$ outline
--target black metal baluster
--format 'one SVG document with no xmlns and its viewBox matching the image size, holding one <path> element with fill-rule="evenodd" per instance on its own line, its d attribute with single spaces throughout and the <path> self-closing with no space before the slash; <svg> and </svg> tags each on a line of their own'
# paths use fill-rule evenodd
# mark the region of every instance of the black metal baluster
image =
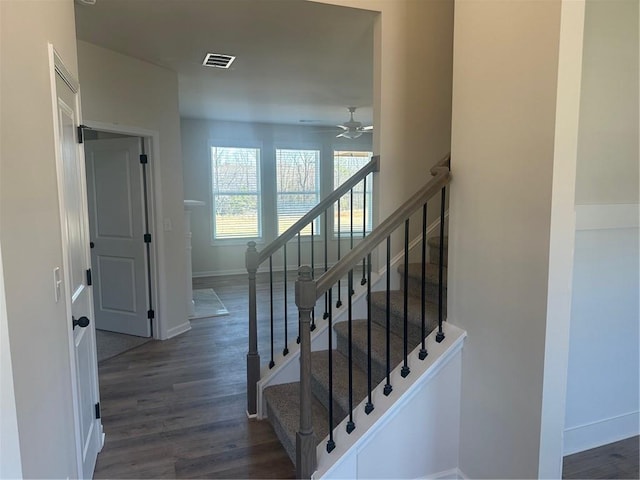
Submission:
<svg viewBox="0 0 640 480">
<path fill-rule="evenodd" d="M 365 413 L 368 415 L 375 409 L 372 400 L 372 349 L 371 324 L 372 320 L 371 303 L 371 252 L 367 256 L 367 265 L 366 269 L 367 275 L 367 376 L 368 400 L 365 406 Z"/>
<path fill-rule="evenodd" d="M 426 241 L 427 218 L 427 203 L 425 203 L 423 207 L 422 226 L 422 249 L 421 280 L 421 336 L 422 340 L 421 345 L 421 349 L 419 353 L 419 359 L 424 360 L 428 354 L 426 347 L 426 321 L 425 317 L 426 313 L 425 311 L 426 307 L 426 247 L 427 239 Z"/>
<path fill-rule="evenodd" d="M 311 221 L 311 269 L 312 279 L 316 278 L 315 277 L 315 265 L 314 242 L 314 225 L 315 219 Z M 314 331 L 316 327 L 315 322 L 315 306 L 311 313 L 311 320 L 310 331 Z"/>
<path fill-rule="evenodd" d="M 285 356 L 289 353 L 288 346 L 288 309 L 287 296 L 288 292 L 287 275 L 287 247 L 286 242 L 283 247 L 284 280 L 284 343 L 283 356 Z"/>
<path fill-rule="evenodd" d="M 366 236 L 366 189 L 367 181 L 365 176 L 363 179 L 364 190 L 363 197 L 363 240 Z M 362 274 L 361 285 L 365 285 L 367 283 L 366 272 L 366 268 L 365 259 L 363 259 L 363 270 Z"/>
<path fill-rule="evenodd" d="M 329 362 L 328 366 L 329 382 L 329 439 L 326 446 L 327 452 L 331 452 L 335 447 L 335 442 L 333 436 L 333 360 L 332 337 L 332 289 L 329 289 L 328 294 L 329 307 L 328 326 L 328 358 Z"/>
<path fill-rule="evenodd" d="M 269 258 L 269 268 L 270 290 L 270 336 L 271 358 L 269 364 L 269 369 L 273 368 L 275 364 L 274 359 L 274 318 L 273 295 L 273 268 L 272 255 Z"/>
<path fill-rule="evenodd" d="M 386 298 L 386 375 L 387 381 L 383 391 L 384 395 L 387 396 L 391 393 L 393 389 L 390 380 L 391 363 L 390 352 L 390 315 L 391 267 L 391 238 L 389 235 L 386 242 Z"/>
<path fill-rule="evenodd" d="M 443 279 L 444 257 L 444 225 L 445 207 L 446 187 L 443 187 L 441 193 L 440 225 L 439 258 L 439 271 L 438 278 L 439 276 L 438 288 L 438 331 L 436 335 L 436 341 L 439 343 L 443 341 L 445 337 L 442 327 L 443 317 Z"/>
<path fill-rule="evenodd" d="M 341 199 L 338 199 L 337 206 L 337 260 L 339 261 L 341 258 L 341 230 L 340 207 L 340 203 Z M 341 279 L 338 279 L 338 298 L 336 304 L 336 308 L 340 308 L 342 306 L 341 293 Z"/>
<path fill-rule="evenodd" d="M 353 200 L 353 189 L 351 189 L 350 192 L 350 250 L 353 250 L 354 246 L 353 229 L 353 209 L 354 205 Z M 349 295 L 354 295 L 355 292 L 353 288 L 353 284 L 351 285 Z"/>
<path fill-rule="evenodd" d="M 328 208 L 324 213 L 324 272 L 326 273 L 328 269 Z M 329 317 L 328 306 L 328 292 L 325 292 L 325 311 L 322 319 L 326 319 Z"/>
<path fill-rule="evenodd" d="M 406 377 L 410 372 L 408 364 L 408 276 L 409 254 L 409 218 L 405 222 L 404 254 L 404 272 L 403 285 L 404 289 L 403 294 L 404 317 L 403 322 L 403 357 L 404 355 L 403 366 L 401 369 L 401 376 Z"/>
<path fill-rule="evenodd" d="M 298 269 L 300 268 L 301 264 L 301 233 L 302 232 L 298 231 L 297 236 L 297 263 Z M 297 344 L 300 344 L 301 339 L 300 338 L 300 318 L 298 321 L 298 335 L 296 341 Z"/>
<path fill-rule="evenodd" d="M 348 367 L 349 411 L 349 419 L 346 426 L 346 431 L 350 434 L 355 428 L 355 424 L 353 420 L 353 363 L 352 346 L 353 342 L 352 335 L 352 299 L 350 295 L 348 297 Z M 348 274 L 348 288 L 351 289 L 353 282 L 353 270 L 350 270 Z"/>
</svg>

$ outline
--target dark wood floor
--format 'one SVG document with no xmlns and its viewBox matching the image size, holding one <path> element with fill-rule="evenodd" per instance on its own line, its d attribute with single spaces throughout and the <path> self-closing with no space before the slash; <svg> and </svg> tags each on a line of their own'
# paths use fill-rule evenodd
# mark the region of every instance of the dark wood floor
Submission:
<svg viewBox="0 0 640 480">
<path fill-rule="evenodd" d="M 640 449 L 639 436 L 627 439 L 565 457 L 563 464 L 563 478 L 568 479 L 640 479 L 639 464 Z"/>
<path fill-rule="evenodd" d="M 230 312 L 230 316 L 192 321 L 192 330 L 171 340 L 149 343 L 101 363 L 99 369 L 102 417 L 106 438 L 104 449 L 99 455 L 94 478 L 294 478 L 294 468 L 268 422 L 251 420 L 246 417 L 246 402 L 247 292 L 245 277 L 195 281 L 195 288 L 213 287 Z M 262 362 L 268 362 L 269 335 L 262 334 L 261 338 Z M 259 283 L 260 304 L 268 306 L 268 288 L 264 282 Z M 293 335 L 297 335 L 297 315 L 292 315 L 288 325 Z M 283 307 L 276 306 L 276 313 L 282 313 Z M 285 329 L 280 321 L 279 331 Z M 289 303 L 294 304 L 292 294 Z"/>
</svg>

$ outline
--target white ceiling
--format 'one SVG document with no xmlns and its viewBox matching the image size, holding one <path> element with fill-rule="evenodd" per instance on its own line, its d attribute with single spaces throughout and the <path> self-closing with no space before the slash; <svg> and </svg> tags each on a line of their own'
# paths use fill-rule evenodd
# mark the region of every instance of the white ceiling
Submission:
<svg viewBox="0 0 640 480">
<path fill-rule="evenodd" d="M 335 125 L 348 119 L 347 107 L 352 105 L 358 107 L 355 117 L 366 125 L 372 122 L 373 25 L 376 13 L 370 11 L 320 4 L 305 0 L 98 0 L 94 6 L 76 4 L 77 38 L 178 72 L 181 116 L 195 118 L 274 123 L 300 124 L 300 120 L 313 121 L 312 125 Z M 237 56 L 229 71 L 201 66 L 206 52 L 222 53 Z"/>
</svg>

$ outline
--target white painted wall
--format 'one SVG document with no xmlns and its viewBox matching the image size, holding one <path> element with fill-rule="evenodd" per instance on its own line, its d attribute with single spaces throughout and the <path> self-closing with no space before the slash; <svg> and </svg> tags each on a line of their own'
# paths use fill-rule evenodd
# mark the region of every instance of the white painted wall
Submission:
<svg viewBox="0 0 640 480">
<path fill-rule="evenodd" d="M 7 0 L 0 2 L 0 97 L 2 101 L 0 117 L 0 240 L 2 247 L 8 338 L 11 349 L 11 366 L 4 363 L 6 351 L 3 347 L 2 383 L 4 401 L 7 368 L 12 371 L 22 471 L 25 478 L 73 478 L 77 476 L 75 454 L 69 348 L 69 319 L 63 302 L 55 303 L 53 289 L 53 268 L 62 265 L 61 235 L 54 152 L 53 105 L 51 93 L 48 42 L 52 42 L 71 73 L 77 76 L 77 67 L 73 2 L 68 0 L 18 1 Z M 19 474 L 18 464 L 9 465 L 14 473 Z"/>
<path fill-rule="evenodd" d="M 546 342 L 554 327 L 546 320 L 555 313 L 547 309 L 549 281 L 550 238 L 554 237 L 552 215 L 572 206 L 573 199 L 564 197 L 554 188 L 555 162 L 570 162 L 571 158 L 559 158 L 555 135 L 568 134 L 556 129 L 561 2 L 522 1 L 518 2 L 459 0 L 455 9 L 452 145 L 452 168 L 454 176 L 451 192 L 449 226 L 449 320 L 467 330 L 468 340 L 463 356 L 460 469 L 471 478 L 533 478 L 545 471 L 547 459 L 542 456 L 546 438 L 541 438 L 543 419 L 543 392 Z M 554 246 L 558 251 L 572 247 L 560 239 Z M 561 433 L 562 422 L 556 422 L 556 435 Z M 562 370 L 566 365 L 546 366 Z M 562 329 L 566 318 L 556 325 Z"/>
<path fill-rule="evenodd" d="M 637 434 L 639 422 L 639 297 L 638 170 L 638 55 L 638 2 L 633 0 L 607 1 L 586 0 L 585 30 L 576 190 L 576 200 L 579 215 L 576 235 L 567 396 L 564 451 L 568 454 L 591 448 Z"/>
<path fill-rule="evenodd" d="M 334 134 L 319 134 L 317 127 L 275 125 L 211 121 L 182 118 L 181 123 L 185 198 L 207 202 L 207 207 L 194 209 L 192 213 L 192 247 L 193 271 L 195 275 L 246 273 L 245 262 L 246 240 L 212 241 L 211 155 L 210 150 L 211 141 L 240 146 L 261 147 L 262 191 L 269 194 L 268 199 L 275 199 L 275 148 L 288 148 L 318 149 L 321 153 L 321 164 L 331 165 L 334 150 L 349 150 L 372 151 L 371 135 L 367 134 L 355 140 L 336 139 Z M 263 203 L 263 240 L 258 246 L 259 251 L 276 237 L 275 204 Z M 324 175 L 320 180 L 323 197 L 333 191 L 333 171 L 329 168 L 324 168 Z M 297 245 L 293 240 L 287 253 L 289 266 L 297 267 Z M 325 241 L 315 241 L 317 266 L 324 266 L 323 246 Z M 301 252 L 306 262 L 310 258 L 309 243 L 305 241 Z M 331 259 L 335 260 L 333 232 L 330 232 Z M 274 260 L 274 267 L 282 268 L 282 260 L 278 255 Z"/>
<path fill-rule="evenodd" d="M 161 192 L 156 192 L 156 222 L 161 236 L 158 240 L 159 302 L 158 313 L 163 318 L 160 336 L 166 338 L 188 327 L 184 288 L 186 277 L 182 164 L 181 154 L 180 123 L 178 108 L 178 80 L 175 72 L 78 40 L 78 59 L 82 92 L 82 108 L 85 121 L 124 125 L 159 132 L 159 152 L 152 152 L 151 161 L 159 161 L 153 166 L 160 171 Z M 171 226 L 171 231 L 163 230 L 167 220 Z"/>
</svg>

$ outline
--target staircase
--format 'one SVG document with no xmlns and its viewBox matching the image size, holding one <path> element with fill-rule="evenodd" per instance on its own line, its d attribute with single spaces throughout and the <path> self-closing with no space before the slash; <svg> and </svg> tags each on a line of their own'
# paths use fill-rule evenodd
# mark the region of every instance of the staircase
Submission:
<svg viewBox="0 0 640 480">
<path fill-rule="evenodd" d="M 361 450 L 354 442 L 386 449 L 398 445 L 380 444 L 378 431 L 389 422 L 405 421 L 405 432 L 432 423 L 430 412 L 415 404 L 408 406 L 415 396 L 425 394 L 422 401 L 440 410 L 437 418 L 447 418 L 455 431 L 456 417 L 447 417 L 448 405 L 459 403 L 460 360 L 448 361 L 461 352 L 464 332 L 450 325 L 443 327 L 445 316 L 446 263 L 445 208 L 447 187 L 451 180 L 448 154 L 430 170 L 432 178 L 369 233 L 363 224 L 359 230 L 354 229 L 355 190 L 361 182 L 362 208 L 359 218 L 365 218 L 367 177 L 379 172 L 379 157 L 375 157 L 264 249 L 258 252 L 255 242 L 249 242 L 246 257 L 249 285 L 249 317 L 247 365 L 247 412 L 260 418 L 268 417 L 288 454 L 295 464 L 297 478 L 309 478 L 315 473 L 322 476 L 330 469 L 341 478 L 359 476 L 350 462 Z M 429 456 L 419 451 L 425 431 L 415 431 L 412 445 L 395 455 L 393 460 L 364 475 L 377 475 L 384 469 L 399 467 L 409 479 L 426 474 L 442 462 L 419 462 Z M 283 302 L 287 306 L 287 258 L 297 257 L 298 266 L 295 295 L 297 328 L 297 342 L 289 339 L 295 338 L 295 324 L 288 327 L 287 307 L 282 319 L 274 317 L 274 303 Z M 256 274 L 263 263 L 270 273 L 269 302 L 259 305 L 256 296 Z M 269 334 L 269 363 L 261 362 L 257 339 L 259 330 Z M 374 254 L 382 263 L 386 245 L 385 279 L 372 274 Z M 283 266 L 283 290 L 274 289 L 274 262 Z M 430 238 L 429 213 L 438 211 L 439 236 Z M 421 465 L 422 470 L 404 468 L 403 453 L 413 451 L 411 465 Z M 442 458 L 450 456 L 452 442 L 439 442 L 434 448 L 444 447 Z M 341 285 L 352 294 L 334 303 L 333 293 L 341 291 Z M 341 204 L 346 204 L 350 213 L 350 221 L 341 224 Z M 399 282 L 392 281 L 392 262 L 404 263 L 398 268 Z M 354 296 L 356 270 L 361 271 L 362 278 Z M 422 227 L 421 234 L 412 233 L 411 224 Z M 341 465 L 352 469 L 336 472 L 338 457 Z M 276 346 L 283 345 L 282 355 L 276 353 Z M 409 262 L 413 257 L 421 259 L 417 265 Z M 326 436 L 326 446 L 317 448 Z M 329 231 L 337 232 L 334 239 L 329 237 Z M 378 464 L 367 460 L 368 467 Z M 398 472 L 387 470 L 387 476 Z M 319 225 L 314 236 L 314 224 Z M 364 434 L 369 439 L 361 443 Z"/>
<path fill-rule="evenodd" d="M 267 387 L 263 393 L 268 418 L 292 461 L 296 463 L 296 433 L 299 428 L 300 411 L 299 400 L 300 383 L 296 382 Z M 350 414 L 349 395 L 349 321 L 342 321 L 332 326 L 337 339 L 337 348 L 332 351 L 333 373 L 333 399 L 334 427 Z M 329 420 L 329 350 L 311 352 L 312 422 L 318 443 L 322 442 L 328 434 Z M 371 292 L 371 375 L 374 386 L 386 380 L 386 332 L 387 290 Z M 408 346 L 410 351 L 420 344 L 422 339 L 421 307 L 422 289 L 422 263 L 411 263 L 406 266 L 401 264 L 397 273 L 404 279 L 406 269 Z M 368 390 L 368 327 L 366 319 L 355 319 L 351 321 L 352 331 L 352 351 L 353 367 L 352 371 L 353 405 L 358 405 L 367 398 Z M 439 236 L 428 239 L 428 262 L 425 266 L 425 314 L 427 335 L 438 326 Z M 404 301 L 405 281 L 400 281 L 401 289 L 389 292 L 390 325 L 390 364 L 395 367 L 404 360 Z M 447 264 L 447 237 L 443 242 L 445 267 Z M 446 286 L 446 267 L 443 274 Z"/>
</svg>

